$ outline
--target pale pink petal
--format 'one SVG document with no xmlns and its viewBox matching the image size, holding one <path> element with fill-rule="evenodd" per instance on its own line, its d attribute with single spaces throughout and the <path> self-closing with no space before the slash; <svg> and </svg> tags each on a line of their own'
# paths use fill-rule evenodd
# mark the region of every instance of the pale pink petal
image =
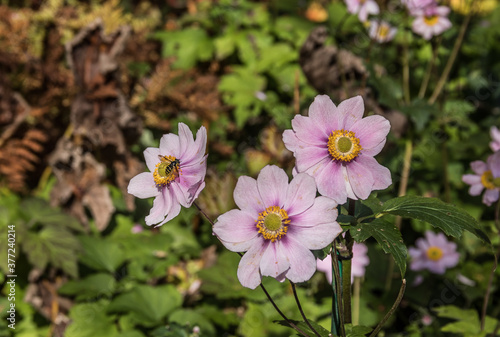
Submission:
<svg viewBox="0 0 500 337">
<path fill-rule="evenodd" d="M 295 152 L 300 146 L 304 146 L 304 142 L 298 139 L 294 131 L 289 129 L 289 130 L 284 130 L 282 138 L 286 148 L 291 152 Z"/>
<path fill-rule="evenodd" d="M 260 262 L 266 248 L 270 241 L 257 240 L 247 252 L 243 256 L 240 261 L 237 272 L 237 276 L 240 282 L 243 286 L 251 289 L 255 289 L 261 282 L 260 266 Z"/>
<path fill-rule="evenodd" d="M 294 177 L 288 186 L 285 201 L 283 208 L 287 211 L 288 215 L 291 216 L 303 212 L 314 204 L 316 196 L 316 186 L 315 182 L 313 178 L 307 174 L 301 173 Z"/>
<path fill-rule="evenodd" d="M 482 202 L 488 206 L 491 206 L 491 204 L 497 201 L 499 197 L 499 192 L 497 189 L 491 190 L 492 189 L 487 189 L 483 196 Z"/>
<path fill-rule="evenodd" d="M 487 162 L 493 176 L 493 178 L 497 178 L 500 177 L 500 152 L 496 152 L 488 158 Z"/>
<path fill-rule="evenodd" d="M 311 251 L 304 246 L 299 242 L 289 236 L 285 236 L 281 241 L 281 244 L 278 248 L 282 250 L 282 254 L 287 257 L 290 264 L 290 268 L 286 275 L 289 280 L 295 283 L 302 282 L 309 280 L 316 270 L 316 263 L 315 258 Z"/>
<path fill-rule="evenodd" d="M 338 204 L 344 204 L 347 200 L 347 193 L 345 189 L 345 182 L 340 165 L 328 158 L 326 158 L 306 171 L 306 172 L 315 178 L 318 190 L 320 194 L 334 199 Z"/>
<path fill-rule="evenodd" d="M 156 224 L 164 220 L 165 217 L 172 207 L 173 201 L 172 203 L 171 197 L 169 193 L 167 188 L 163 188 L 160 194 L 155 198 L 153 202 L 153 206 L 151 209 L 149 215 L 145 219 L 146 224 L 149 226 Z"/>
<path fill-rule="evenodd" d="M 291 225 L 289 229 L 290 230 L 294 231 L 296 227 L 310 227 L 325 223 L 332 223 L 336 221 L 338 213 L 337 208 L 337 204 L 334 200 L 327 197 L 319 196 L 321 197 L 317 197 L 312 207 L 306 210 L 305 212 L 291 216 L 290 215 Z"/>
<path fill-rule="evenodd" d="M 150 172 L 154 172 L 156 168 L 156 165 L 161 161 L 159 160 L 160 150 L 157 148 L 149 147 L 144 151 L 144 155 L 146 163 L 147 166 L 150 171 Z"/>
<path fill-rule="evenodd" d="M 174 218 L 179 214 L 181 209 L 181 205 L 174 199 L 174 196 L 170 195 L 170 197 L 172 201 L 172 205 L 170 209 L 168 211 L 164 220 L 155 226 L 156 227 L 158 227 L 173 219 Z"/>
<path fill-rule="evenodd" d="M 465 183 L 470 185 L 481 184 L 481 177 L 480 175 L 466 174 L 462 176 L 462 181 Z"/>
<path fill-rule="evenodd" d="M 443 265 L 439 263 L 432 261 L 428 261 L 427 264 L 427 269 L 432 272 L 436 274 L 441 275 L 445 273 L 446 267 Z"/>
<path fill-rule="evenodd" d="M 327 223 L 312 224 L 314 225 L 309 227 L 301 226 L 290 226 L 287 235 L 292 238 L 299 242 L 307 248 L 313 250 L 321 249 L 332 243 L 335 238 L 343 231 L 339 224 L 335 221 Z M 325 218 L 320 221 L 325 221 Z"/>
<path fill-rule="evenodd" d="M 322 146 L 328 142 L 328 136 L 310 117 L 306 117 L 301 115 L 296 115 L 292 121 L 292 127 L 295 132 L 296 137 L 300 140 L 306 143 L 313 145 Z"/>
<path fill-rule="evenodd" d="M 341 114 L 338 113 L 337 108 L 328 95 L 319 95 L 315 97 L 315 98 L 309 109 L 309 116 L 319 128 L 318 132 L 322 132 L 322 136 L 328 137 L 332 131 L 340 129 L 342 120 L 341 118 Z"/>
<path fill-rule="evenodd" d="M 274 165 L 268 165 L 262 169 L 257 178 L 257 186 L 262 200 L 267 207 L 272 206 L 277 206 L 281 207 L 284 205 L 287 191 L 288 187 L 288 177 L 284 170 Z"/>
<path fill-rule="evenodd" d="M 426 254 L 426 253 L 430 246 L 428 242 L 428 241 L 423 238 L 418 238 L 420 239 L 417 239 L 415 243 L 416 243 L 417 248 L 418 248 L 424 253 L 422 254 Z"/>
<path fill-rule="evenodd" d="M 182 163 L 189 165 L 192 163 L 199 163 L 204 160 L 202 159 L 208 157 L 205 155 L 206 149 L 207 137 L 206 130 L 203 125 L 197 132 L 196 137 L 196 141 L 192 142 L 190 147 L 185 148 L 184 152 L 182 152 Z M 193 139 L 191 132 L 187 130 L 191 136 L 191 140 Z"/>
<path fill-rule="evenodd" d="M 146 198 L 154 197 L 160 194 L 160 192 L 156 185 L 154 181 L 153 174 L 149 172 L 144 172 L 137 175 L 130 180 L 127 190 L 128 193 L 134 195 L 135 197 L 143 199 Z"/>
<path fill-rule="evenodd" d="M 325 258 L 324 260 L 317 259 L 317 270 L 325 273 L 328 283 L 332 284 L 332 269 L 331 256 L 329 253 Z"/>
<path fill-rule="evenodd" d="M 471 168 L 473 171 L 475 173 L 480 176 L 481 175 L 485 172 L 489 170 L 487 164 L 481 161 L 474 161 L 470 163 Z"/>
<path fill-rule="evenodd" d="M 480 195 L 484 188 L 484 185 L 481 183 L 472 185 L 471 186 L 469 189 L 469 194 L 472 196 L 476 196 Z"/>
<path fill-rule="evenodd" d="M 435 15 L 441 16 L 445 17 L 446 16 L 450 13 L 450 8 L 445 6 L 437 6 L 439 7 L 435 7 L 434 10 Z"/>
<path fill-rule="evenodd" d="M 297 169 L 301 172 L 305 171 L 314 165 L 326 158 L 331 159 L 327 146 L 327 142 L 321 147 L 309 145 L 297 148 L 295 152 L 296 161 L 296 165 Z"/>
<path fill-rule="evenodd" d="M 254 243 L 254 239 L 258 237 L 258 230 L 256 226 L 255 218 L 250 214 L 244 211 L 233 209 L 223 214 L 218 217 L 213 228 L 214 234 L 221 240 L 225 247 L 231 251 L 238 252 L 248 251 Z"/>
<path fill-rule="evenodd" d="M 267 247 L 261 259 L 260 264 L 260 269 L 262 276 L 269 276 L 275 278 L 284 278 L 279 276 L 281 275 L 286 276 L 285 272 L 290 268 L 290 264 L 282 250 L 278 248 L 282 241 L 277 241 L 274 243 L 270 243 Z"/>
<path fill-rule="evenodd" d="M 261 212 L 265 210 L 266 208 L 260 196 L 256 180 L 250 177 L 246 176 L 240 176 L 233 193 L 234 200 L 237 206 L 242 210 L 252 213 L 256 216 Z"/>
<path fill-rule="evenodd" d="M 379 164 L 375 158 L 368 156 L 362 155 L 357 157 L 355 161 L 370 171 L 374 181 L 372 188 L 372 190 L 382 190 L 388 188 L 392 183 L 391 173 L 389 169 L 384 166 Z M 347 167 L 349 172 L 350 163 Z"/>
<path fill-rule="evenodd" d="M 171 133 L 169 134 L 164 134 L 160 140 L 160 145 L 159 149 L 162 156 L 169 156 L 167 155 L 173 156 L 176 158 L 180 158 L 180 145 L 179 136 Z"/>
<path fill-rule="evenodd" d="M 191 131 L 187 125 L 183 123 L 179 123 L 178 126 L 178 134 L 180 147 L 179 154 L 180 157 L 185 157 L 185 152 L 194 147 L 194 140 L 193 135 Z"/>
<path fill-rule="evenodd" d="M 364 118 L 356 122 L 350 129 L 350 131 L 354 132 L 356 137 L 360 140 L 360 144 L 363 149 L 363 154 L 377 155 L 378 153 L 368 152 L 372 149 L 378 147 L 381 143 L 385 143 L 386 138 L 390 130 L 391 126 L 389 122 L 386 118 L 376 115 L 372 115 Z"/>
<path fill-rule="evenodd" d="M 346 166 L 350 185 L 352 188 L 356 197 L 363 200 L 368 198 L 373 188 L 374 183 L 374 179 L 371 172 L 370 168 L 365 166 L 363 161 L 358 160 L 354 160 Z M 373 158 L 371 157 L 364 157 L 367 158 Z"/>
<path fill-rule="evenodd" d="M 350 130 L 353 125 L 357 122 L 362 119 L 364 112 L 364 104 L 363 100 L 361 96 L 357 96 L 343 101 L 338 105 L 337 109 L 343 118 L 341 125 L 341 128 L 345 130 Z"/>
</svg>

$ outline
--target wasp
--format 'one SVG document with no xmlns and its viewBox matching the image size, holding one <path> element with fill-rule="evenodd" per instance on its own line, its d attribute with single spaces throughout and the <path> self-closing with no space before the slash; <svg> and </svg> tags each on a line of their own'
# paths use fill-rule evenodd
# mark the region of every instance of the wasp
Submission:
<svg viewBox="0 0 500 337">
<path fill-rule="evenodd" d="M 180 163 L 179 159 L 172 160 L 168 160 L 166 156 L 158 155 L 159 159 L 160 159 L 161 163 L 158 167 L 158 174 L 163 177 L 166 177 L 170 175 L 173 171 L 178 169 L 178 166 Z"/>
</svg>

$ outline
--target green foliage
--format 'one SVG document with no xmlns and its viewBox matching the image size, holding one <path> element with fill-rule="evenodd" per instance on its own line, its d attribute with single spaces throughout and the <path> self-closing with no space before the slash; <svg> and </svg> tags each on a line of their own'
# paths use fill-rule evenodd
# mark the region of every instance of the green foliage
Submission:
<svg viewBox="0 0 500 337">
<path fill-rule="evenodd" d="M 440 330 L 444 332 L 448 332 L 470 337 L 485 337 L 492 334 L 499 322 L 498 320 L 488 316 L 485 319 L 484 330 L 482 330 L 480 320 L 477 311 L 473 309 L 462 309 L 452 305 L 451 305 L 434 308 L 439 317 L 449 318 L 457 321 L 444 325 Z"/>
<path fill-rule="evenodd" d="M 325 337 L 332 336 L 329 331 L 324 328 L 316 323 L 312 321 L 309 321 L 309 324 L 315 329 L 313 330 L 311 329 L 308 324 L 304 321 L 299 321 L 291 320 L 290 322 L 294 324 L 300 330 L 308 335 L 312 336 L 316 336 L 315 332 L 319 333 L 320 336 Z M 287 327 L 292 327 L 286 321 L 282 320 L 275 322 L 277 323 Z M 300 332 L 295 335 L 299 336 L 303 336 Z M 337 335 L 332 335 L 335 336 Z"/>
<path fill-rule="evenodd" d="M 393 223 L 387 221 L 382 219 L 376 219 L 368 223 L 362 223 L 357 226 L 351 227 L 350 232 L 353 238 L 358 242 L 362 242 L 370 237 L 374 237 L 386 253 L 390 253 L 393 257 L 401 272 L 401 276 L 404 277 L 406 270 L 406 265 L 407 249 L 404 243 L 400 232 Z"/>
</svg>

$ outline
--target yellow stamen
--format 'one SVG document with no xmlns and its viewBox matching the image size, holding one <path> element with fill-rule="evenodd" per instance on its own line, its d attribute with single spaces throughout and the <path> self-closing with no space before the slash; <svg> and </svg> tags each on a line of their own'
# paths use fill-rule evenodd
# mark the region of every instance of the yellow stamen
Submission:
<svg viewBox="0 0 500 337">
<path fill-rule="evenodd" d="M 432 246 L 428 248 L 426 253 L 428 258 L 433 261 L 437 261 L 441 259 L 443 255 L 443 251 L 439 247 L 433 246 Z"/>
<path fill-rule="evenodd" d="M 359 143 L 359 139 L 355 135 L 355 133 L 351 131 L 342 130 L 332 131 L 332 132 L 328 139 L 328 150 L 333 160 L 339 160 L 343 162 L 349 162 L 356 158 L 359 154 L 362 149 Z"/>
<path fill-rule="evenodd" d="M 425 24 L 427 24 L 429 26 L 433 26 L 438 23 L 439 19 L 440 18 L 436 15 L 432 16 L 425 16 L 424 19 Z"/>
<path fill-rule="evenodd" d="M 274 242 L 281 239 L 282 237 L 286 235 L 290 221 L 287 212 L 283 209 L 277 206 L 271 206 L 266 208 L 266 210 L 260 213 L 258 217 L 256 226 L 259 230 L 258 233 L 262 234 L 263 237 Z"/>
<path fill-rule="evenodd" d="M 390 27 L 388 25 L 382 24 L 378 27 L 377 34 L 380 38 L 385 38 L 388 34 L 390 30 Z"/>
<path fill-rule="evenodd" d="M 159 155 L 160 162 L 156 166 L 155 170 L 153 173 L 153 177 L 156 185 L 160 187 L 167 185 L 176 179 L 183 172 L 180 168 L 180 161 L 173 156 L 163 156 Z"/>
</svg>

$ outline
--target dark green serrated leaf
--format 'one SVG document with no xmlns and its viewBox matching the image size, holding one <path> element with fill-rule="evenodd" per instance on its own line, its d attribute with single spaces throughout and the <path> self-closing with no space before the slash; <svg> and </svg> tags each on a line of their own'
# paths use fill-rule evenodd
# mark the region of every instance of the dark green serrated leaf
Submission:
<svg viewBox="0 0 500 337">
<path fill-rule="evenodd" d="M 49 225 L 61 227 L 66 227 L 81 232 L 84 230 L 80 223 L 76 219 L 57 208 L 52 207 L 44 200 L 36 198 L 32 198 L 23 201 L 20 206 L 25 213 L 31 224 L 40 223 L 45 225 Z"/>
<path fill-rule="evenodd" d="M 384 203 L 383 208 L 380 212 L 416 219 L 427 222 L 433 226 L 442 230 L 447 234 L 459 238 L 465 229 L 489 244 L 490 240 L 482 230 L 480 230 L 477 220 L 463 210 L 453 205 L 445 203 L 437 198 L 429 198 L 417 196 L 405 196 L 392 199 Z"/>
<path fill-rule="evenodd" d="M 192 330 L 193 326 L 198 326 L 203 333 L 203 337 L 204 336 L 210 337 L 215 335 L 215 329 L 212 323 L 202 314 L 197 311 L 199 310 L 185 309 L 179 309 L 172 313 L 169 317 L 169 323 L 177 323 L 183 326 L 187 326 Z"/>
<path fill-rule="evenodd" d="M 115 290 L 116 282 L 113 276 L 108 274 L 98 273 L 99 274 L 94 274 L 80 280 L 70 281 L 63 285 L 58 291 L 60 294 L 67 295 L 76 295 L 78 300 L 96 297 L 101 295 L 108 296 L 112 295 L 113 291 Z"/>
<path fill-rule="evenodd" d="M 166 317 L 170 313 L 181 306 L 182 302 L 182 297 L 175 287 L 171 285 L 153 287 L 146 285 L 139 285 L 129 292 L 118 296 L 111 302 L 108 308 L 108 312 L 129 312 L 135 315 L 139 324 L 146 326 L 154 326 L 161 323 Z"/>
<path fill-rule="evenodd" d="M 441 331 L 461 334 L 465 336 L 475 337 L 484 336 L 489 333 L 492 333 L 499 321 L 486 315 L 484 331 L 481 331 L 481 326 L 477 310 L 471 309 L 462 309 L 452 305 L 435 308 L 433 309 L 439 317 L 451 318 L 457 321 L 449 323 L 442 327 Z"/>
<path fill-rule="evenodd" d="M 289 320 L 291 322 L 297 326 L 302 331 L 310 336 L 316 336 L 315 332 L 308 326 L 306 322 L 302 321 Z M 313 321 L 309 320 L 309 322 L 314 329 L 323 337 L 336 337 L 336 335 L 333 335 L 327 330 L 320 325 Z M 294 329 L 284 320 L 278 320 L 273 322 L 283 326 L 288 327 Z"/>
<path fill-rule="evenodd" d="M 101 300 L 93 303 L 77 304 L 71 308 L 69 315 L 72 320 L 71 324 L 68 327 L 65 332 L 65 337 L 113 337 L 118 336 L 118 331 L 116 326 L 114 323 L 114 317 L 106 315 L 105 311 L 109 301 Z"/>
<path fill-rule="evenodd" d="M 390 253 L 393 257 L 401 272 L 402 277 L 404 277 L 406 269 L 406 265 L 407 249 L 404 243 L 400 232 L 393 223 L 380 219 L 376 219 L 369 223 L 362 223 L 357 226 L 350 229 L 350 232 L 353 238 L 358 242 L 362 242 L 370 237 L 374 237 L 381 246 L 385 253 Z"/>
<path fill-rule="evenodd" d="M 125 257 L 118 244 L 109 241 L 102 238 L 81 236 L 79 239 L 82 245 L 84 252 L 80 259 L 81 262 L 94 269 L 104 271 L 113 272 L 125 261 Z"/>
</svg>

